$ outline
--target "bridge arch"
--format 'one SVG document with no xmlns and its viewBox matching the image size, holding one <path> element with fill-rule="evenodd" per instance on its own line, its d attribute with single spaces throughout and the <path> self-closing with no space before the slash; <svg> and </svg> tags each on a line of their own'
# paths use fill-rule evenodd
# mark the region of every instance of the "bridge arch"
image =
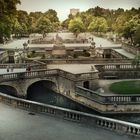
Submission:
<svg viewBox="0 0 140 140">
<path fill-rule="evenodd" d="M 31 96 L 34 96 L 31 94 L 35 94 L 32 92 L 38 93 L 36 94 L 41 94 L 41 91 L 45 92 L 43 90 L 46 90 L 46 92 L 53 91 L 53 92 L 57 92 L 58 91 L 57 87 L 58 88 L 55 82 L 47 79 L 42 79 L 44 80 L 36 80 L 33 82 L 31 82 L 33 83 L 29 85 L 27 89 L 27 95 L 26 96 L 28 100 Z M 35 87 L 39 87 L 40 88 L 38 89 L 35 90 L 37 91 L 34 91 Z M 41 89 L 42 90 L 38 90 L 40 89 Z"/>
<path fill-rule="evenodd" d="M 17 97 L 18 96 L 18 92 L 16 88 L 10 85 L 2 84 L 0 84 L 0 92 L 8 95 L 15 96 Z"/>
</svg>

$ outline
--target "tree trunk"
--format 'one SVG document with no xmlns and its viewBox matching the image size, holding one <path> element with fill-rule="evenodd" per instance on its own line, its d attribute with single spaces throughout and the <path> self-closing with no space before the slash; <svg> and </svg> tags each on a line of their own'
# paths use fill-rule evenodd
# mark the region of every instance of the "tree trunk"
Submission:
<svg viewBox="0 0 140 140">
<path fill-rule="evenodd" d="M 4 37 L 0 36 L 0 45 L 2 43 L 3 45 L 4 41 L 3 38 Z"/>
<path fill-rule="evenodd" d="M 133 38 L 131 34 L 130 34 L 131 46 L 133 43 Z"/>
</svg>

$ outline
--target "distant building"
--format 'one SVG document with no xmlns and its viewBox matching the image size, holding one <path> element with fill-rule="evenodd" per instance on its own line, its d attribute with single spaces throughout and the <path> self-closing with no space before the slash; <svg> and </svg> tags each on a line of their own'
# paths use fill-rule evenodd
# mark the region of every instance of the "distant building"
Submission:
<svg viewBox="0 0 140 140">
<path fill-rule="evenodd" d="M 78 9 L 73 9 L 75 8 L 71 9 L 70 10 L 70 14 L 74 16 L 81 11 Z"/>
</svg>

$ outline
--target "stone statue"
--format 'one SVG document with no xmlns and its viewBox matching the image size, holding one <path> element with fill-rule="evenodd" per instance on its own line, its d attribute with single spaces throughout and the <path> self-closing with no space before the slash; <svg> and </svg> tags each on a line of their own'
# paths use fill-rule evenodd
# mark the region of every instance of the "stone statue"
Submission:
<svg viewBox="0 0 140 140">
<path fill-rule="evenodd" d="M 58 46 L 63 44 L 63 40 L 62 39 L 58 34 L 57 32 L 55 40 L 55 44 L 58 45 Z"/>
</svg>

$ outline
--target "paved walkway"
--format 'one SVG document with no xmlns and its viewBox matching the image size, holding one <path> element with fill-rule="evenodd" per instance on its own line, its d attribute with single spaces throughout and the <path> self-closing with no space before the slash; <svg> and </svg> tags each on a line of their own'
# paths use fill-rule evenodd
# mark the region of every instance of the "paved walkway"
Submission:
<svg viewBox="0 0 140 140">
<path fill-rule="evenodd" d="M 23 110 L 21 110 L 16 108 L 10 107 L 4 104 L 0 103 L 0 140 L 58 140 L 108 140 L 138 140 L 140 139 L 132 136 L 128 136 L 124 134 L 120 134 L 107 130 L 93 126 L 94 127 L 90 126 L 79 123 L 62 120 L 61 119 L 43 115 L 38 114 L 32 115 L 27 114 L 30 112 Z"/>
<path fill-rule="evenodd" d="M 94 69 L 94 64 L 51 64 L 47 66 L 49 70 L 50 69 L 62 69 L 63 70 L 74 74 L 87 73 L 93 72 L 94 70 L 92 70 L 91 67 L 92 65 Z M 95 72 L 96 71 L 97 71 L 96 69 Z"/>
<path fill-rule="evenodd" d="M 8 48 L 6 49 L 10 48 L 14 48 L 12 49 L 19 48 L 17 49 L 22 48 L 23 48 L 23 43 L 27 42 L 28 38 L 21 38 L 23 39 L 13 40 L 12 42 L 2 45 L 4 44 L 0 44 L 0 48 Z"/>
</svg>

